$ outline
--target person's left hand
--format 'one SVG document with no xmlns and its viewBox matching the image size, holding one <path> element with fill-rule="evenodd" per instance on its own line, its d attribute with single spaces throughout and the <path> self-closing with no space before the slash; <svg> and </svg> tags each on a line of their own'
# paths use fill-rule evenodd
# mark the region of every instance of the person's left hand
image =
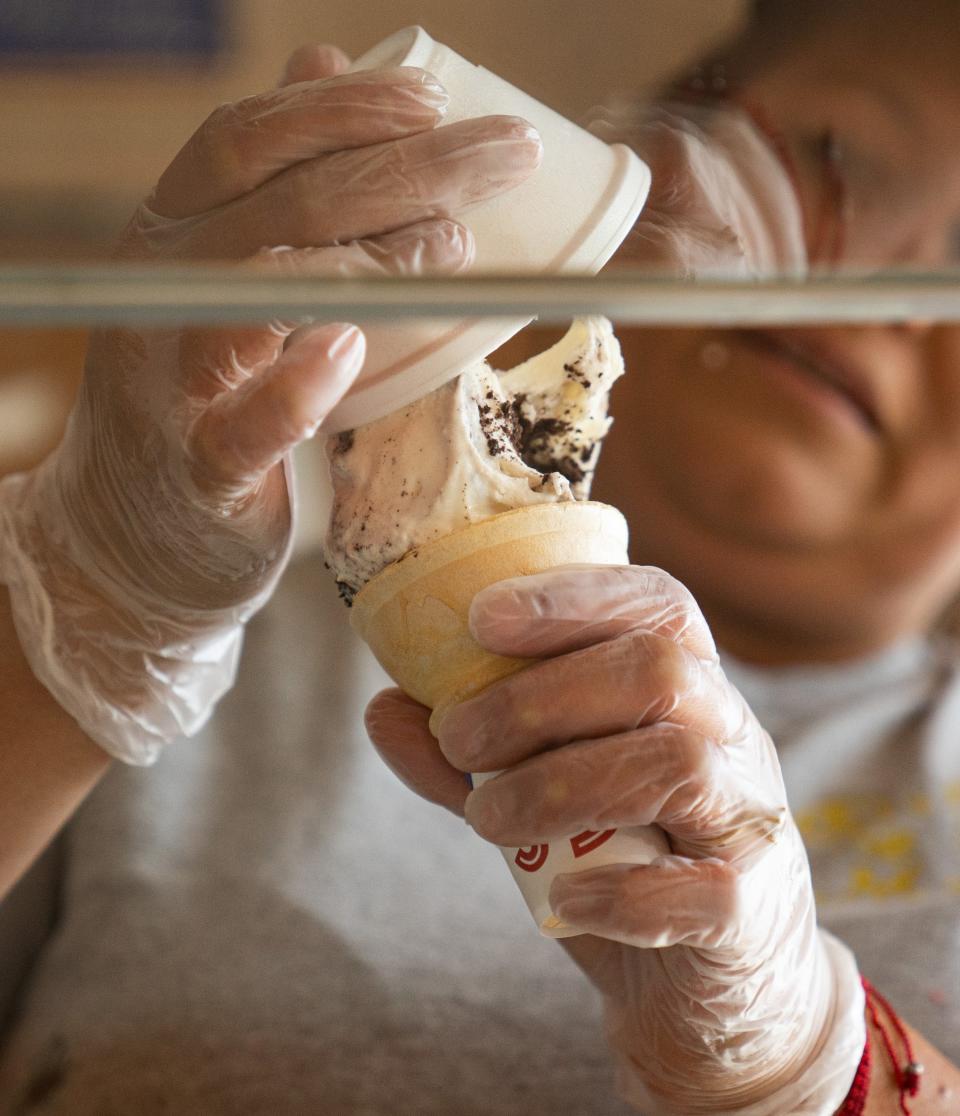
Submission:
<svg viewBox="0 0 960 1116">
<path fill-rule="evenodd" d="M 233 325 L 159 328 L 148 324 L 99 329 L 91 336 L 83 383 L 63 440 L 41 466 L 0 481 L 0 585 L 7 585 L 23 652 L 37 678 L 94 742 L 126 763 L 150 764 L 175 736 L 195 734 L 233 681 L 246 621 L 268 600 L 290 554 L 293 524 L 290 452 L 317 429 L 350 387 L 365 358 L 364 336 L 349 323 L 274 321 Z M 140 267 L 213 258 L 267 275 L 348 277 L 456 274 L 472 264 L 475 243 L 469 229 L 451 216 L 523 182 L 539 165 L 542 147 L 534 128 L 517 118 L 494 116 L 443 124 L 448 96 L 434 77 L 415 67 L 346 73 L 347 57 L 334 48 L 320 46 L 295 53 L 281 87 L 216 108 L 181 149 L 124 231 L 116 254 Z"/>
<path fill-rule="evenodd" d="M 589 830 L 656 824 L 667 833 L 672 853 L 647 866 L 609 866 L 557 877 L 550 903 L 561 920 L 587 933 L 562 943 L 604 994 L 624 1093 L 646 1113 L 810 1113 L 832 1112 L 844 1099 L 863 1048 L 862 996 L 853 963 L 844 949 L 818 932 L 806 851 L 790 814 L 774 745 L 721 671 L 711 633 L 689 592 L 659 569 L 632 567 L 569 567 L 493 585 L 475 598 L 469 619 L 476 640 L 497 654 L 544 659 L 451 710 L 441 725 L 439 746 L 427 729 L 427 711 L 395 689 L 378 694 L 366 712 L 369 735 L 389 766 L 419 794 L 463 815 L 481 836 L 501 846 L 530 846 Z M 470 792 L 461 773 L 500 770 L 504 772 Z"/>
</svg>

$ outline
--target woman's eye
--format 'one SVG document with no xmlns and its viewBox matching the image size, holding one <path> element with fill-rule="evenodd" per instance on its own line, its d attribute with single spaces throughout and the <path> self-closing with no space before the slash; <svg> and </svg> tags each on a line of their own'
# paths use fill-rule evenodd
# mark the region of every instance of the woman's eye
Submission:
<svg viewBox="0 0 960 1116">
<path fill-rule="evenodd" d="M 841 166 L 845 153 L 845 149 L 836 133 L 831 129 L 826 129 L 818 139 L 818 153 L 821 163 L 825 168 L 835 170 Z"/>
</svg>

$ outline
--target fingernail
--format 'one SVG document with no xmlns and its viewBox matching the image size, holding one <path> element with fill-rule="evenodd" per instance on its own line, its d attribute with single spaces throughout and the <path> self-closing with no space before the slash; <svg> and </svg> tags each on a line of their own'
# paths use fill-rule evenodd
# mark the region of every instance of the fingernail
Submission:
<svg viewBox="0 0 960 1116">
<path fill-rule="evenodd" d="M 505 138 L 510 144 L 522 149 L 529 149 L 530 154 L 536 161 L 538 166 L 542 158 L 543 148 L 542 141 L 539 133 L 535 127 L 527 121 L 519 117 L 504 117 L 504 121 L 509 124 Z"/>
<path fill-rule="evenodd" d="M 315 321 L 314 316 L 305 315 L 295 318 L 277 318 L 270 322 L 270 327 L 280 336 L 286 336 L 288 342 L 296 331 L 306 326 L 312 325 Z"/>
<path fill-rule="evenodd" d="M 318 44 L 314 51 L 318 64 L 323 66 L 324 72 L 330 75 L 340 73 L 350 62 L 349 57 L 340 48 L 333 45 L 324 43 Z"/>
<path fill-rule="evenodd" d="M 446 221 L 439 229 L 435 240 L 431 245 L 434 257 L 429 261 L 431 266 L 438 267 L 450 273 L 455 274 L 469 269 L 474 261 L 476 253 L 475 239 L 471 231 L 464 226 L 452 221 Z"/>
<path fill-rule="evenodd" d="M 498 811 L 488 802 L 486 794 L 481 796 L 479 788 L 472 791 L 467 797 L 464 803 L 464 817 L 468 824 L 481 836 L 491 835 L 495 838 L 497 831 Z"/>
<path fill-rule="evenodd" d="M 579 921 L 588 921 L 596 912 L 596 897 L 580 887 L 574 878 L 564 879 L 557 877 L 551 886 L 548 899 L 550 907 L 556 916 L 574 925 Z"/>
<path fill-rule="evenodd" d="M 473 718 L 459 714 L 456 707 L 448 713 L 441 726 L 439 740 L 440 749 L 450 763 L 462 770 L 483 770 L 481 757 L 486 745 L 486 732 L 482 723 L 478 726 L 469 724 Z M 464 728 L 458 728 L 458 721 L 466 721 Z"/>
<path fill-rule="evenodd" d="M 336 323 L 343 331 L 331 344 L 328 351 L 331 359 L 341 361 L 352 366 L 356 363 L 361 363 L 365 355 L 365 338 L 359 327 L 346 323 Z"/>
<path fill-rule="evenodd" d="M 473 148 L 472 155 L 478 162 L 479 195 L 492 186 L 504 186 L 522 181 L 535 171 L 542 163 L 542 145 L 538 134 L 532 126 L 518 118 L 501 118 L 510 122 L 491 131 L 489 123 L 478 122 L 478 134 L 468 134 Z"/>
<path fill-rule="evenodd" d="M 468 612 L 468 627 L 471 635 L 477 642 L 482 642 L 483 629 L 488 624 L 516 619 L 516 609 L 512 609 L 508 606 L 515 600 L 512 590 L 503 588 L 500 582 L 482 589 L 472 600 Z"/>
<path fill-rule="evenodd" d="M 439 110 L 445 110 L 449 104 L 450 98 L 444 86 L 431 74 L 415 67 L 399 67 L 397 72 L 406 77 L 413 79 L 417 97 L 426 104 Z"/>
<path fill-rule="evenodd" d="M 459 257 L 456 264 L 456 272 L 469 270 L 475 261 L 476 253 L 476 243 L 473 233 L 469 228 L 461 227 L 458 234 Z"/>
<path fill-rule="evenodd" d="M 432 270 L 447 274 L 455 274 L 470 267 L 475 257 L 475 241 L 473 235 L 466 227 L 451 219 L 437 218 L 396 231 L 380 238 L 380 244 L 389 248 L 394 255 L 397 266 L 403 268 L 403 274 L 429 274 Z"/>
<path fill-rule="evenodd" d="M 424 102 L 442 111 L 446 109 L 450 101 L 450 96 L 440 82 L 431 75 L 424 73 L 420 87 L 420 96 Z"/>
<path fill-rule="evenodd" d="M 515 121 L 515 138 L 519 141 L 535 144 L 537 147 L 542 148 L 542 141 L 539 131 L 529 122 L 521 118 L 513 118 Z"/>
</svg>

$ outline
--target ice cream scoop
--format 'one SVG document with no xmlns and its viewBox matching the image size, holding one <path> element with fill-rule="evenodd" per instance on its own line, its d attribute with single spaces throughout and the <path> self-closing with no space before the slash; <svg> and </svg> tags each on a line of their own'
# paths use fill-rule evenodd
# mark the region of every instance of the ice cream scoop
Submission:
<svg viewBox="0 0 960 1116">
<path fill-rule="evenodd" d="M 515 508 L 587 498 L 601 443 L 612 421 L 607 414 L 609 388 L 624 371 L 620 348 L 608 320 L 598 317 L 578 320 L 555 346 L 509 371 L 498 373 L 483 361 L 416 402 L 378 420 L 331 437 L 326 444 L 333 489 L 333 508 L 325 544 L 325 557 L 347 602 L 374 576 L 413 549 L 466 526 Z"/>
</svg>

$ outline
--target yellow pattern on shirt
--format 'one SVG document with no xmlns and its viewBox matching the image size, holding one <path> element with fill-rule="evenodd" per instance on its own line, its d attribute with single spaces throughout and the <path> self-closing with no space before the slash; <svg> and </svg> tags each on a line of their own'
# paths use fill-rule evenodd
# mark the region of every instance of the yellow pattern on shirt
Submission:
<svg viewBox="0 0 960 1116">
<path fill-rule="evenodd" d="M 850 900 L 868 898 L 879 900 L 899 898 L 932 889 L 960 893 L 960 877 L 938 880 L 931 878 L 926 865 L 921 836 L 935 807 L 928 794 L 912 792 L 900 799 L 885 795 L 836 795 L 825 798 L 797 814 L 797 822 L 809 851 L 817 896 L 820 901 Z M 960 850 L 960 781 L 946 786 L 938 797 L 940 807 L 956 819 L 954 834 Z"/>
</svg>

